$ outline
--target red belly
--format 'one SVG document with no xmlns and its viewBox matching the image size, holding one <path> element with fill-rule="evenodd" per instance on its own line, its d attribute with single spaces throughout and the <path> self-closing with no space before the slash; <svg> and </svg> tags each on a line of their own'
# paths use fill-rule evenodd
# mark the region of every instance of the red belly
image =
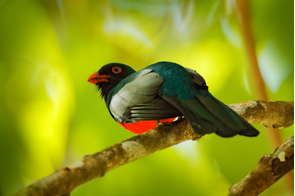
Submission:
<svg viewBox="0 0 295 196">
<path fill-rule="evenodd" d="M 153 129 L 157 127 L 157 122 L 156 120 L 152 120 L 150 121 L 140 121 L 133 123 L 122 123 L 118 122 L 121 126 L 135 134 L 141 134 L 151 129 Z M 161 122 L 172 122 L 176 119 L 174 118 L 170 118 L 168 119 L 163 119 L 159 121 Z"/>
</svg>

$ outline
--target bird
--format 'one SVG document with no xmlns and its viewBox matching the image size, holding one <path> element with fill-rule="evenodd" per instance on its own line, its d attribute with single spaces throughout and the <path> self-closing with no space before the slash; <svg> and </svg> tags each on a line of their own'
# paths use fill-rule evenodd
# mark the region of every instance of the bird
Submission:
<svg viewBox="0 0 295 196">
<path fill-rule="evenodd" d="M 225 138 L 240 135 L 250 137 L 256 137 L 259 133 L 255 128 L 233 110 L 217 99 L 210 93 L 204 78 L 194 70 L 182 66 L 173 62 L 161 61 L 150 65 L 143 69 L 136 71 L 130 66 L 120 63 L 110 63 L 103 66 L 96 72 L 90 75 L 88 82 L 96 85 L 101 96 L 104 100 L 110 114 L 115 121 L 128 130 L 135 134 L 141 134 L 162 124 L 170 123 L 184 117 L 188 120 L 195 133 L 202 135 L 213 133 Z"/>
</svg>

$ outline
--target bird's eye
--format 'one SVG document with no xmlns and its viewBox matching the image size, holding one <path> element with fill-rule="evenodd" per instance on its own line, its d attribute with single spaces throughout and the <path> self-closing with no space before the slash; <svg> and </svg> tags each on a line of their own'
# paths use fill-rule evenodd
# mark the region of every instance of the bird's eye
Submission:
<svg viewBox="0 0 295 196">
<path fill-rule="evenodd" d="M 116 66 L 112 67 L 112 72 L 115 74 L 119 74 L 122 70 L 123 69 L 119 66 Z"/>
</svg>

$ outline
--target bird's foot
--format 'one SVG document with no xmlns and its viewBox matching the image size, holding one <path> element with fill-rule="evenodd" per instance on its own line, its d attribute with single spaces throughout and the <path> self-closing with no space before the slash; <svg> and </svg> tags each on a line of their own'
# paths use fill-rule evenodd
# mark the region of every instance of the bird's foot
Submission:
<svg viewBox="0 0 295 196">
<path fill-rule="evenodd" d="M 182 116 L 177 116 L 173 121 L 169 121 L 159 122 L 161 121 L 157 120 L 157 128 L 159 126 L 163 126 L 168 125 L 170 126 L 174 123 L 176 123 L 183 122 L 181 121 L 185 118 Z"/>
<path fill-rule="evenodd" d="M 171 122 L 163 122 L 157 121 L 157 127 L 161 126 L 170 125 L 173 123 Z"/>
</svg>

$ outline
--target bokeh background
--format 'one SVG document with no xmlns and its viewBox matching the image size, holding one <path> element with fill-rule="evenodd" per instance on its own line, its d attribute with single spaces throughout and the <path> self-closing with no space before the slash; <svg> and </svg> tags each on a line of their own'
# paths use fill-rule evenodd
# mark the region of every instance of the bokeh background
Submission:
<svg viewBox="0 0 295 196">
<path fill-rule="evenodd" d="M 0 136 L 0 195 L 7 195 L 42 178 L 63 167 L 80 160 L 85 155 L 94 153 L 134 135 L 115 123 L 109 114 L 94 85 L 87 83 L 88 76 L 99 69 L 102 65 L 112 62 L 119 62 L 127 64 L 138 70 L 158 61 L 172 61 L 196 70 L 206 79 L 210 92 L 224 103 L 228 104 L 257 99 L 255 87 L 244 47 L 235 1 L 230 0 L 107 0 L 0 0 L 0 86 L 1 100 L 0 119 L 1 123 Z M 102 178 L 93 180 L 75 189 L 71 195 L 102 195 L 106 196 L 131 195 L 203 195 L 214 196 L 227 195 L 229 187 L 243 178 L 252 170 L 263 155 L 274 151 L 265 128 L 261 125 L 254 125 L 262 133 L 256 138 L 249 138 L 238 136 L 228 139 L 221 138 L 213 134 L 207 136 L 196 142 L 185 142 L 123 166 L 108 173 Z M 280 0 L 257 1 L 251 0 L 250 5 L 250 15 L 260 69 L 265 82 L 269 99 L 273 100 L 292 101 L 294 94 L 294 2 L 290 0 Z M 282 179 L 261 195 L 276 196 L 292 196 L 287 187 L 286 180 Z M 284 140 L 293 133 L 293 126 L 279 131 Z"/>
</svg>

